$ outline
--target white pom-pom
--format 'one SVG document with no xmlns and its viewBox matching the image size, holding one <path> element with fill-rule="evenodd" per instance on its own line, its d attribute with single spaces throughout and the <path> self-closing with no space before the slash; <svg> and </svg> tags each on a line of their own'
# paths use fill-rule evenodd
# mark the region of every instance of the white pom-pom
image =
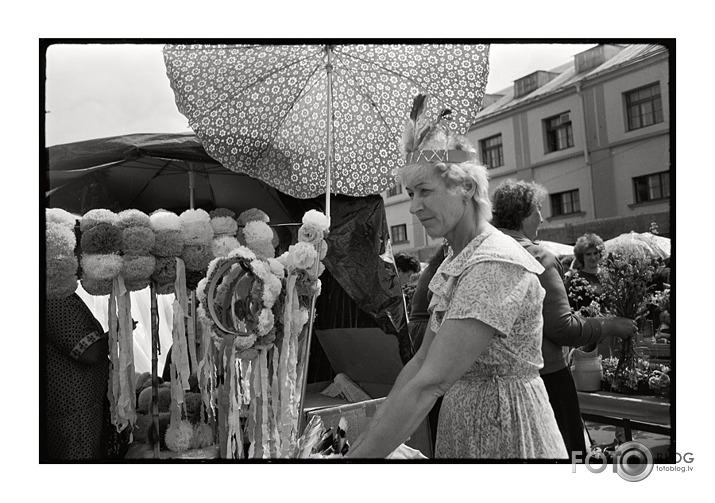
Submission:
<svg viewBox="0 0 715 503">
<path fill-rule="evenodd" d="M 174 452 L 182 452 L 188 450 L 190 447 L 194 433 L 194 429 L 188 420 L 182 420 L 181 422 L 170 425 L 165 434 L 165 440 L 167 448 Z"/>
</svg>

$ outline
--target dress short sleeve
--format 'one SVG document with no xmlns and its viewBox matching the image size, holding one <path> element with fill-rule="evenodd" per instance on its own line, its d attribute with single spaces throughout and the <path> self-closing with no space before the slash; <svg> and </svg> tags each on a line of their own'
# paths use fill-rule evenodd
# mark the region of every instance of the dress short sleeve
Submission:
<svg viewBox="0 0 715 503">
<path fill-rule="evenodd" d="M 444 319 L 477 319 L 496 329 L 503 334 L 509 334 L 515 322 L 523 312 L 523 303 L 528 293 L 538 281 L 536 275 L 527 271 L 520 265 L 495 261 L 487 261 L 475 264 L 466 269 L 457 281 L 448 310 L 444 315 Z"/>
<path fill-rule="evenodd" d="M 103 332 L 102 327 L 78 295 L 74 294 L 66 298 L 60 299 L 48 299 L 46 304 L 47 342 L 51 344 L 60 352 L 77 360 L 89 346 L 99 339 Z"/>
</svg>

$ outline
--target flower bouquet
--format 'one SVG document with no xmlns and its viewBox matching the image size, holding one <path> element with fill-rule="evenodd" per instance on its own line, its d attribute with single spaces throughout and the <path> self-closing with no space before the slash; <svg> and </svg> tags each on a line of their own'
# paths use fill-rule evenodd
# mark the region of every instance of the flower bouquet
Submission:
<svg viewBox="0 0 715 503">
<path fill-rule="evenodd" d="M 621 251 L 607 254 L 599 274 L 602 289 L 598 301 L 603 312 L 607 315 L 629 318 L 643 325 L 651 299 L 651 294 L 655 287 L 653 280 L 663 264 L 657 260 L 636 254 L 627 254 Z M 636 348 L 636 342 L 633 337 L 621 341 L 621 353 L 610 383 L 612 390 L 627 393 L 639 393 L 639 382 L 648 382 L 649 377 L 644 366 L 645 361 Z"/>
</svg>

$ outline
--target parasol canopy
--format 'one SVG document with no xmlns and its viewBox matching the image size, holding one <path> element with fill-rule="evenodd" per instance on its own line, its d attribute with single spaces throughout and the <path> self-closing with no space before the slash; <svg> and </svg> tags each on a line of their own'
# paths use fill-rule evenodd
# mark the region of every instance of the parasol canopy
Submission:
<svg viewBox="0 0 715 503">
<path fill-rule="evenodd" d="M 543 240 L 536 243 L 541 246 L 550 252 L 557 257 L 560 257 L 569 255 L 573 255 L 573 245 L 569 245 L 551 241 L 543 241 Z"/>
<path fill-rule="evenodd" d="M 456 132 L 465 133 L 480 109 L 488 74 L 488 45 L 374 45 L 168 45 L 163 49 L 167 73 L 180 112 L 185 115 L 209 154 L 231 170 L 249 174 L 296 198 L 305 199 L 331 193 L 358 196 L 378 194 L 395 184 L 392 172 L 401 161 L 400 141 L 414 96 L 420 93 L 430 94 L 427 113 L 434 117 L 444 108 L 451 109 L 453 120 L 450 125 Z M 326 196 L 326 209 L 329 216 L 329 200 Z"/>
<path fill-rule="evenodd" d="M 118 211 L 129 208 L 137 209 L 148 214 L 160 208 L 180 213 L 190 207 L 211 210 L 215 208 L 228 208 L 238 213 L 251 208 L 260 208 L 271 216 L 271 223 L 283 223 L 292 221 L 274 188 L 246 175 L 233 172 L 225 168 L 207 154 L 197 137 L 192 133 L 171 134 L 132 134 L 52 146 L 47 149 L 48 166 L 47 177 L 46 206 L 62 208 L 72 213 L 81 215 L 92 209 L 103 208 Z"/>
<path fill-rule="evenodd" d="M 626 255 L 649 258 L 665 258 L 670 257 L 671 249 L 670 239 L 647 232 L 645 233 L 637 233 L 632 231 L 615 237 L 604 242 L 606 252 L 620 252 Z"/>
</svg>

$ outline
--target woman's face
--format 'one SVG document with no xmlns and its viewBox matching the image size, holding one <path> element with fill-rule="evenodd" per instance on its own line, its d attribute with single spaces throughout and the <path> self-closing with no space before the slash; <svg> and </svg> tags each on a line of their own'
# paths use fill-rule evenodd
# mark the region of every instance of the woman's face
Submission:
<svg viewBox="0 0 715 503">
<path fill-rule="evenodd" d="M 597 248 L 589 247 L 584 253 L 584 265 L 586 269 L 597 269 L 601 258 L 601 255 Z"/>
<path fill-rule="evenodd" d="M 540 207 L 538 207 L 523 221 L 523 232 L 526 237 L 532 241 L 536 239 L 539 227 L 543 221 Z"/>
<path fill-rule="evenodd" d="M 444 180 L 435 168 L 430 167 L 429 169 L 421 169 L 421 172 L 406 184 L 406 190 L 411 199 L 410 213 L 415 214 L 424 227 L 428 235 L 433 238 L 446 237 L 449 241 L 456 230 L 457 226 L 464 216 L 468 206 L 461 191 L 447 188 Z"/>
</svg>

